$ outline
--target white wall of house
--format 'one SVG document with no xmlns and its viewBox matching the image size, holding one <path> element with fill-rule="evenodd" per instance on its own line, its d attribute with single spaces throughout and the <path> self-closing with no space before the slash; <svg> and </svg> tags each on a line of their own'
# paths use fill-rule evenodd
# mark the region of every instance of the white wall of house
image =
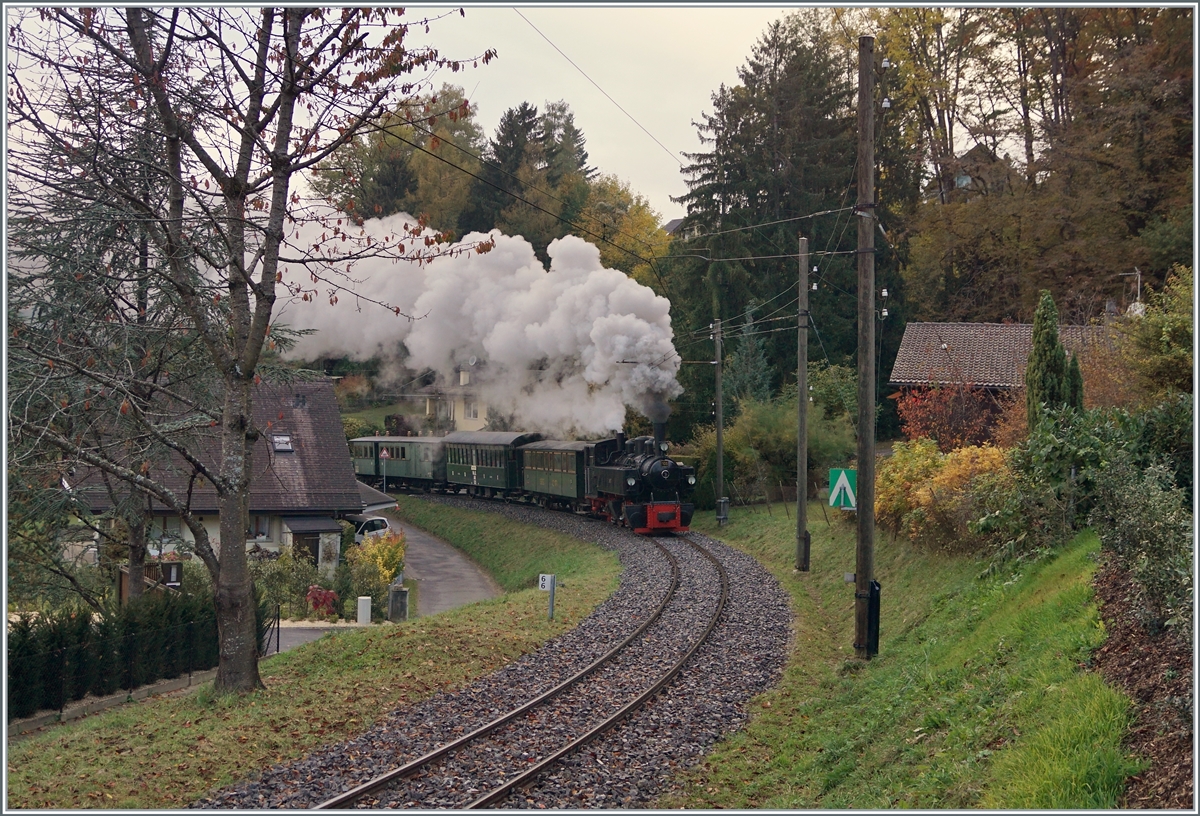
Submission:
<svg viewBox="0 0 1200 816">
<path fill-rule="evenodd" d="M 476 431 L 481 430 L 487 425 L 487 406 L 474 395 L 467 394 L 455 396 L 453 403 L 453 414 L 456 430 L 463 431 Z"/>
<path fill-rule="evenodd" d="M 174 553 L 179 549 L 194 551 L 195 536 L 177 517 L 156 517 L 148 543 L 150 556 Z M 293 544 L 292 534 L 280 516 L 252 516 L 251 533 L 244 544 L 248 549 L 256 545 L 269 552 L 279 552 Z M 341 533 L 329 532 L 318 535 L 318 570 L 323 577 L 332 580 L 340 557 Z M 83 563 L 95 565 L 98 561 L 98 549 L 93 539 L 70 543 L 64 547 L 64 557 Z M 219 518 L 213 515 L 199 517 L 216 552 L 220 553 Z"/>
</svg>

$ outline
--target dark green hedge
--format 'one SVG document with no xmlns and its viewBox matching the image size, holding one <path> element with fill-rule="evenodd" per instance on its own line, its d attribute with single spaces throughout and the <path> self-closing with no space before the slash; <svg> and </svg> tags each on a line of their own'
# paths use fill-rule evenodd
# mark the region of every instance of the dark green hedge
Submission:
<svg viewBox="0 0 1200 816">
<path fill-rule="evenodd" d="M 147 593 L 135 601 L 101 613 L 66 611 L 40 616 L 24 615 L 9 623 L 7 658 L 8 722 L 40 711 L 59 709 L 90 694 L 102 696 L 217 666 L 219 649 L 214 600 L 211 594 Z M 265 603 L 257 597 L 257 627 L 261 639 L 267 625 Z"/>
</svg>

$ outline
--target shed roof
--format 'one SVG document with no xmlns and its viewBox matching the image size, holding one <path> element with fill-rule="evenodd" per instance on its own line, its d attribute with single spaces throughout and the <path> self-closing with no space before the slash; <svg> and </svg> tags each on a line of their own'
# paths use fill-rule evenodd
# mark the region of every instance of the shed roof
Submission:
<svg viewBox="0 0 1200 816">
<path fill-rule="evenodd" d="M 1025 370 L 1032 343 L 1032 324 L 957 323 L 908 323 L 889 380 L 889 384 L 901 386 L 962 384 L 1007 389 L 1023 387 Z M 1103 326 L 1068 326 L 1059 326 L 1060 340 L 1069 353 L 1087 355 L 1090 348 L 1108 346 L 1111 341 L 1108 329 Z"/>
<path fill-rule="evenodd" d="M 329 516 L 284 516 L 283 521 L 292 533 L 305 533 L 340 532 L 342 528 L 336 520 Z"/>
</svg>

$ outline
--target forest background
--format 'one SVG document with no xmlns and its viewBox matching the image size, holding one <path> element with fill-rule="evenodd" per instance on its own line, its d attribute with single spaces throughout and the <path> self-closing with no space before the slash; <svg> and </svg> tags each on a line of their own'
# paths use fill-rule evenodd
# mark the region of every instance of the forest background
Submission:
<svg viewBox="0 0 1200 816">
<path fill-rule="evenodd" d="M 371 218 L 398 212 L 418 213 L 431 228 L 460 233 L 496 229 L 528 238 L 542 259 L 551 240 L 572 233 L 598 245 L 605 265 L 622 270 L 671 300 L 677 348 L 684 359 L 712 359 L 712 319 L 723 319 L 728 352 L 725 387 L 730 401 L 771 398 L 796 379 L 795 316 L 798 236 L 809 238 L 812 268 L 810 363 L 836 372 L 856 361 L 855 228 L 857 30 L 876 30 L 877 88 L 877 292 L 888 291 L 876 310 L 882 435 L 896 435 L 899 422 L 885 385 L 907 321 L 1030 322 L 1041 290 L 1051 291 L 1064 323 L 1083 324 L 1126 309 L 1139 293 L 1161 288 L 1174 263 L 1190 266 L 1193 249 L 1193 22 L 1191 9 L 1076 8 L 802 10 L 767 26 L 739 72 L 739 84 L 713 91 L 713 110 L 696 123 L 706 150 L 687 156 L 687 217 L 668 234 L 647 201 L 620 178 L 589 166 L 585 140 L 565 99 L 506 110 L 494 135 L 485 139 L 460 88 L 450 85 L 394 112 L 392 126 L 362 138 L 321 166 L 314 185 L 349 212 Z M 673 406 L 671 437 L 687 440 L 713 419 L 713 366 L 684 365 L 679 376 L 686 392 Z M 364 370 L 360 363 L 341 361 L 340 374 Z"/>
</svg>

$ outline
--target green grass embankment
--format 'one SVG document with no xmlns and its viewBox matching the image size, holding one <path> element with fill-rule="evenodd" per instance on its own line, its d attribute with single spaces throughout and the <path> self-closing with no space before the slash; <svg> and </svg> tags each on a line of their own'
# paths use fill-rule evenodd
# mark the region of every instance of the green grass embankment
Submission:
<svg viewBox="0 0 1200 816">
<path fill-rule="evenodd" d="M 768 567 L 791 595 L 797 617 L 794 649 L 779 687 L 753 701 L 749 726 L 719 745 L 704 764 L 688 774 L 682 792 L 659 803 L 664 807 L 805 809 L 962 808 L 1113 808 L 1134 763 L 1120 749 L 1128 724 L 1128 701 L 1083 667 L 1090 653 L 1105 637 L 1089 587 L 1098 540 L 1087 533 L 1036 563 L 1012 564 L 987 574 L 984 563 L 969 557 L 920 552 L 881 533 L 876 538 L 876 576 L 882 585 L 880 654 L 868 662 L 853 659 L 853 589 L 842 576 L 855 570 L 855 525 L 814 503 L 810 506 L 811 572 L 795 572 L 795 524 L 782 507 L 732 510 L 731 523 L 717 530 L 711 513 L 701 514 L 692 527 L 748 551 Z"/>
<path fill-rule="evenodd" d="M 176 809 L 269 765 L 303 756 L 318 746 L 359 734 L 391 710 L 469 682 L 512 661 L 576 625 L 616 589 L 620 568 L 615 555 L 570 537 L 518 524 L 496 516 L 431 505 L 400 497 L 407 518 L 466 550 L 480 564 L 497 569 L 497 581 L 509 591 L 502 597 L 401 624 L 346 630 L 260 662 L 265 689 L 245 696 L 215 697 L 208 683 L 194 693 L 123 706 L 34 735 L 9 745 L 7 809 Z M 547 594 L 534 589 L 538 572 L 556 572 L 565 583 L 556 594 L 555 621 L 547 621 Z"/>
<path fill-rule="evenodd" d="M 419 404 L 409 401 L 405 401 L 386 405 L 352 411 L 343 412 L 342 416 L 359 419 L 372 426 L 382 428 L 386 417 L 393 414 L 399 414 L 411 416 L 424 416 L 424 408 Z"/>
<path fill-rule="evenodd" d="M 445 505 L 431 503 L 409 496 L 397 495 L 396 515 L 434 536 L 451 542 L 494 578 L 504 591 L 509 592 L 536 587 L 539 573 L 557 574 L 560 587 L 565 577 L 593 569 L 594 562 L 604 557 L 597 547 L 546 529 L 518 524 L 491 513 L 445 512 Z M 559 601 L 556 593 L 556 616 Z M 617 587 L 614 582 L 609 592 Z"/>
</svg>

